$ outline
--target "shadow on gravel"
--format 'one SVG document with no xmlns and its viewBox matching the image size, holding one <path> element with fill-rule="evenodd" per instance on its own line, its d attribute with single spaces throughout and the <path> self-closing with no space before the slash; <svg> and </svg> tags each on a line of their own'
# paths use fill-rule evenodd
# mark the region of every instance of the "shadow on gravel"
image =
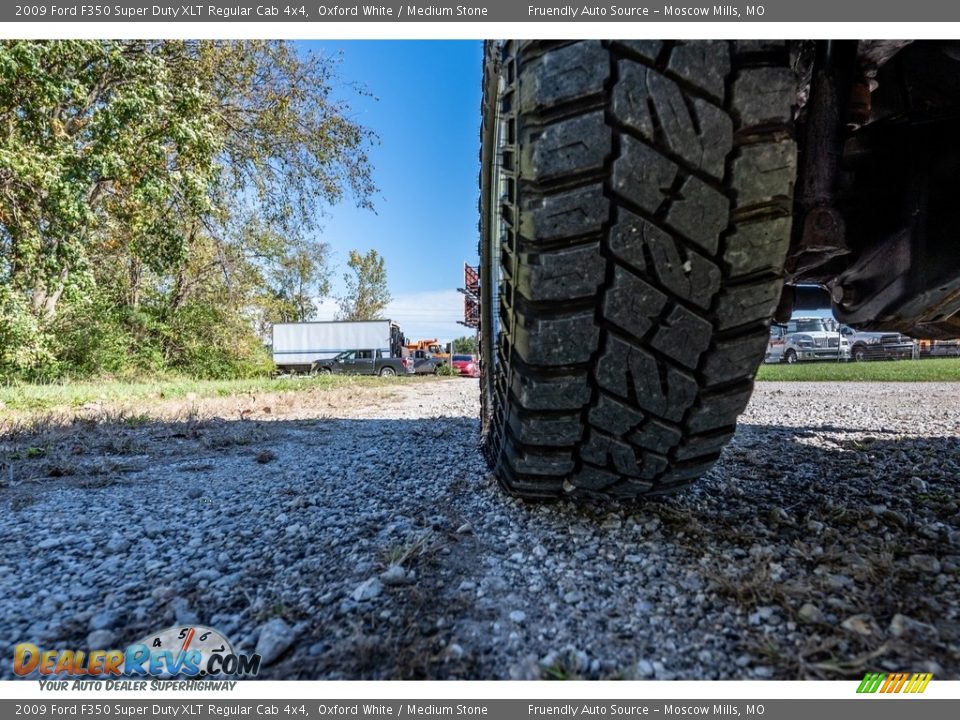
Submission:
<svg viewBox="0 0 960 720">
<path fill-rule="evenodd" d="M 478 422 L 470 416 L 398 420 L 191 420 L 164 422 L 133 416 L 18 429 L 0 435 L 0 576 L 0 657 L 10 658 L 14 643 L 32 641 L 47 647 L 88 647 L 88 639 L 118 647 L 173 623 L 200 622 L 222 630 L 242 649 L 272 654 L 261 676 L 280 679 L 439 678 L 854 678 L 870 670 L 931 671 L 939 678 L 960 676 L 960 589 L 958 585 L 958 442 L 956 437 L 912 437 L 831 427 L 807 428 L 743 425 L 719 463 L 695 488 L 678 496 L 630 506 L 522 503 L 501 494 L 477 453 Z M 259 630 L 276 617 L 287 627 L 268 648 Z"/>
<path fill-rule="evenodd" d="M 452 583 L 460 568 L 477 561 L 477 544 L 459 500 L 477 497 L 476 483 L 485 481 L 477 452 L 477 420 L 453 416 L 412 420 L 233 420 L 215 419 L 159 422 L 139 414 L 5 428 L 0 440 L 0 584 L 0 657 L 11 659 L 14 644 L 30 640 L 46 647 L 87 648 L 90 640 L 122 647 L 149 632 L 177 623 L 201 622 L 222 629 L 241 649 L 254 650 L 261 626 L 276 617 L 288 624 L 287 637 L 269 649 L 268 677 L 426 677 L 439 665 L 430 642 L 446 629 L 436 623 L 436 609 L 456 613 L 460 596 L 440 597 L 435 588 Z M 469 675 L 470 661 L 459 659 L 456 665 Z M 11 665 L 5 660 L 0 673 L 9 677 Z"/>
<path fill-rule="evenodd" d="M 748 614 L 749 634 L 742 638 L 742 647 L 754 656 L 766 656 L 780 677 L 858 677 L 868 670 L 925 669 L 943 677 L 957 678 L 960 673 L 960 521 L 957 510 L 960 485 L 960 440 L 956 437 L 905 437 L 903 432 L 878 432 L 831 426 L 805 428 L 742 424 L 718 464 L 695 490 L 663 504 L 659 514 L 672 530 L 683 535 L 683 545 L 700 560 L 715 592 Z"/>
</svg>

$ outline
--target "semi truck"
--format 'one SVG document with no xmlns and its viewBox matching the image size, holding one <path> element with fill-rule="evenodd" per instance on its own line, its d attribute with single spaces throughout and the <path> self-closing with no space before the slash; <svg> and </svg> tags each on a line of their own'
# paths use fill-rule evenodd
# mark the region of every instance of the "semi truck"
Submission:
<svg viewBox="0 0 960 720">
<path fill-rule="evenodd" d="M 274 324 L 272 331 L 272 349 L 273 359 L 278 370 L 292 372 L 310 372 L 318 361 L 332 358 L 345 351 L 361 349 L 379 351 L 385 357 L 401 358 L 405 339 L 398 324 L 388 319 L 365 321 L 330 321 L 283 323 Z"/>
</svg>

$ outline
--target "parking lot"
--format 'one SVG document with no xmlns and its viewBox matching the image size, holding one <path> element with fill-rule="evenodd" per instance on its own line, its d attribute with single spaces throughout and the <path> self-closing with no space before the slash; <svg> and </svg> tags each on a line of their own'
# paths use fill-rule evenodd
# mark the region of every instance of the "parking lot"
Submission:
<svg viewBox="0 0 960 720">
<path fill-rule="evenodd" d="M 960 383 L 761 383 L 720 462 L 695 488 L 675 497 L 630 506 L 523 503 L 498 490 L 479 454 L 477 381 L 449 378 L 307 393 L 286 392 L 138 407 L 137 422 L 126 422 L 123 407 L 84 409 L 75 424 L 7 427 L 0 441 L 12 477 L 0 487 L 0 567 L 0 652 L 10 657 L 14 643 L 30 641 L 49 647 L 84 647 L 87 641 L 119 646 L 172 623 L 199 622 L 219 629 L 240 648 L 265 654 L 263 676 L 275 678 L 855 678 L 870 670 L 933 672 L 937 678 L 960 678 L 960 440 Z"/>
</svg>

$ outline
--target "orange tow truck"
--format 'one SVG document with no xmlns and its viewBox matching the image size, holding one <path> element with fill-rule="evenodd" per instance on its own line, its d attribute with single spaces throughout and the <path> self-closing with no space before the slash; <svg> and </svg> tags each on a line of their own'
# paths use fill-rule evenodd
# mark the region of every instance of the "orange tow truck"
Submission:
<svg viewBox="0 0 960 720">
<path fill-rule="evenodd" d="M 403 345 L 405 349 L 411 356 L 418 351 L 422 351 L 429 354 L 431 357 L 443 360 L 448 363 L 450 358 L 450 353 L 445 350 L 444 346 L 439 343 L 438 339 L 423 339 Z"/>
</svg>

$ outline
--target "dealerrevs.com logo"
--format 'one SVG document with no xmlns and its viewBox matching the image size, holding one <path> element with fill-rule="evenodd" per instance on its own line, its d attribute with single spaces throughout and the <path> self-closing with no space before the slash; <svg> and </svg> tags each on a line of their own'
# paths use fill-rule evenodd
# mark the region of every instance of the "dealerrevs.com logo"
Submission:
<svg viewBox="0 0 960 720">
<path fill-rule="evenodd" d="M 254 676 L 258 673 L 261 659 L 257 654 L 237 654 L 228 639 L 216 630 L 201 626 L 175 626 L 146 636 L 124 650 L 118 649 L 42 649 L 31 643 L 21 643 L 14 647 L 13 671 L 17 676 L 42 675 L 68 678 L 89 677 L 130 677 L 143 676 L 199 678 L 209 676 Z"/>
<path fill-rule="evenodd" d="M 886 694 L 897 693 L 905 693 L 912 694 L 923 693 L 933 677 L 931 673 L 895 673 L 891 674 L 879 673 L 867 673 L 864 677 L 857 689 L 857 693 L 882 693 Z"/>
</svg>

